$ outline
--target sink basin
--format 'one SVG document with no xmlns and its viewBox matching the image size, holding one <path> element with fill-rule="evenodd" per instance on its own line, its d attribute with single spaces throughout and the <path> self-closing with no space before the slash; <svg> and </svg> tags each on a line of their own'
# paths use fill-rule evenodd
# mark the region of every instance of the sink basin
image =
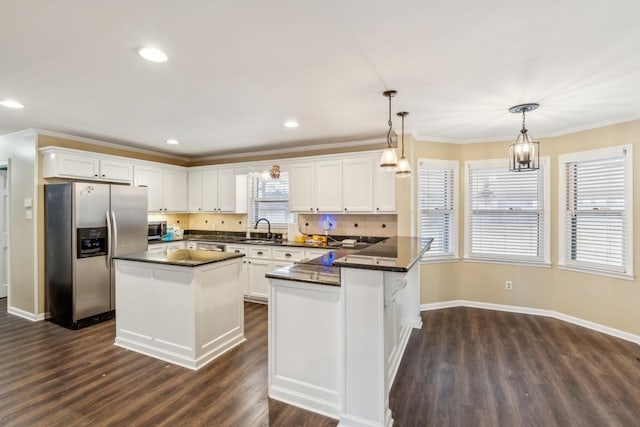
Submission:
<svg viewBox="0 0 640 427">
<path fill-rule="evenodd" d="M 251 239 L 247 239 L 240 242 L 245 243 L 258 244 L 269 245 L 273 245 L 280 244 L 280 242 L 273 240 L 267 240 Z"/>
</svg>

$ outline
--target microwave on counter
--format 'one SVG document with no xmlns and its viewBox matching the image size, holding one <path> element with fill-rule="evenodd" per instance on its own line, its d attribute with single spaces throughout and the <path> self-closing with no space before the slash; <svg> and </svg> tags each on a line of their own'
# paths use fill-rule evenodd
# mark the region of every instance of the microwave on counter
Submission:
<svg viewBox="0 0 640 427">
<path fill-rule="evenodd" d="M 167 230 L 167 225 L 166 221 L 153 221 L 148 223 L 148 241 L 155 240 L 162 240 L 166 236 Z"/>
</svg>

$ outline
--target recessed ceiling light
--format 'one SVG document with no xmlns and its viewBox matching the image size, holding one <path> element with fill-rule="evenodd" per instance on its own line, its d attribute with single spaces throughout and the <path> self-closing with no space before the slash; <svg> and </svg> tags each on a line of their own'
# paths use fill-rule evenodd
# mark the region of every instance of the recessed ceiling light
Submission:
<svg viewBox="0 0 640 427">
<path fill-rule="evenodd" d="M 3 100 L 5 101 L 0 101 L 0 105 L 10 108 L 16 109 L 20 109 L 24 108 L 23 104 L 20 103 L 14 100 Z"/>
<path fill-rule="evenodd" d="M 294 128 L 299 126 L 298 122 L 297 122 L 293 120 L 289 120 L 284 123 L 284 125 L 285 127 L 290 128 Z"/>
<path fill-rule="evenodd" d="M 159 49 L 151 47 L 145 47 L 138 50 L 139 55 L 145 59 L 154 62 L 166 62 L 168 59 L 167 55 Z"/>
<path fill-rule="evenodd" d="M 179 144 L 179 141 L 175 139 L 170 139 L 166 140 L 167 145 L 168 144 L 175 145 Z"/>
</svg>

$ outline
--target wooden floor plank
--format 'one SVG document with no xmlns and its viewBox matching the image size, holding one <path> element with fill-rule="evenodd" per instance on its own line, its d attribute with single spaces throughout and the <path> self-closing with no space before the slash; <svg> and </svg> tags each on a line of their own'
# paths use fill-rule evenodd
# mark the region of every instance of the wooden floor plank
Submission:
<svg viewBox="0 0 640 427">
<path fill-rule="evenodd" d="M 451 308 L 422 313 L 423 329 L 413 331 L 390 396 L 390 403 L 396 426 L 640 426 L 640 351 L 637 345 L 551 318 L 468 308 Z M 0 426 L 67 426 L 72 425 L 117 426 L 129 425 L 146 426 L 335 426 L 337 421 L 267 398 L 267 307 L 259 304 L 245 304 L 245 325 L 247 341 L 196 372 L 114 346 L 115 324 L 113 320 L 73 332 L 48 322 L 32 322 L 6 313 L 6 299 L 0 299 Z"/>
</svg>

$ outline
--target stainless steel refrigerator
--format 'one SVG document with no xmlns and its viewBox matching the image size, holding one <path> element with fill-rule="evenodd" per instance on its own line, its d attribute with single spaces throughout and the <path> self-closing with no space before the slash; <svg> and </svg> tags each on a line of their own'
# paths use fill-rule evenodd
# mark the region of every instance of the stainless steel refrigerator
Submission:
<svg viewBox="0 0 640 427">
<path fill-rule="evenodd" d="M 147 251 L 147 188 L 95 183 L 71 182 L 45 185 L 45 301 L 47 310 L 46 317 L 53 322 L 75 329 L 110 318 L 115 308 L 115 285 L 112 256 Z"/>
</svg>

